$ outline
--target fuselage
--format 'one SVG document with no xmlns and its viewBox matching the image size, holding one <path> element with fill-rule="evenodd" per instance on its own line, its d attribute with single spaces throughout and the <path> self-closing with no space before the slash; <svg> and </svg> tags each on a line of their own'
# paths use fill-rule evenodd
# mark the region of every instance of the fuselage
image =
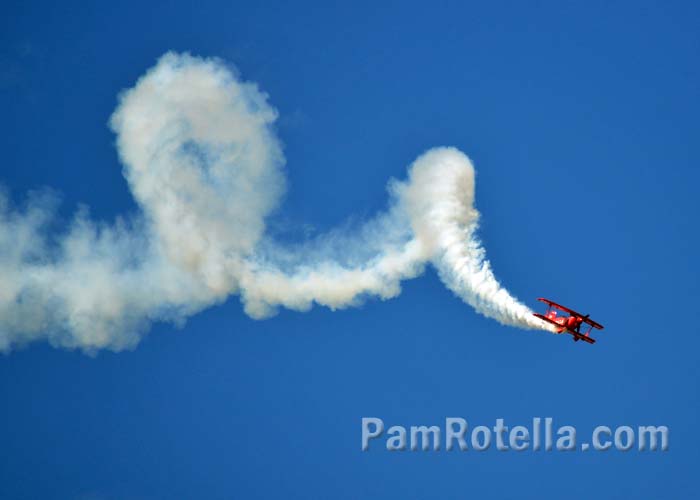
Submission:
<svg viewBox="0 0 700 500">
<path fill-rule="evenodd" d="M 574 332 L 579 331 L 580 326 L 584 319 L 576 316 L 570 316 L 566 317 L 564 316 L 558 317 L 556 311 L 550 311 L 546 316 L 546 317 L 562 327 L 557 330 L 557 333 L 561 333 L 567 330 Z"/>
</svg>

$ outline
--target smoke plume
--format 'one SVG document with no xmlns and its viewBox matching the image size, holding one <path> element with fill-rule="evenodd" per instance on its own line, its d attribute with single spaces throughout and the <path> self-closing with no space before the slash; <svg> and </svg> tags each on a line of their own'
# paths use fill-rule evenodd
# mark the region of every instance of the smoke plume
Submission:
<svg viewBox="0 0 700 500">
<path fill-rule="evenodd" d="M 434 264 L 446 286 L 481 313 L 504 324 L 524 328 L 549 329 L 497 282 L 476 235 L 479 214 L 474 206 L 474 169 L 467 156 L 453 148 L 433 148 L 410 165 L 406 181 L 390 181 L 388 209 L 352 231 L 338 231 L 295 246 L 278 243 L 266 233 L 266 218 L 276 208 L 285 190 L 284 158 L 272 125 L 278 115 L 255 84 L 242 81 L 219 61 L 168 52 L 130 89 L 123 93 L 111 120 L 126 179 L 141 212 L 110 224 L 92 222 L 86 209 L 80 210 L 68 228 L 58 235 L 54 229 L 56 201 L 50 194 L 32 195 L 21 209 L 12 208 L 7 196 L 0 194 L 0 350 L 44 338 L 53 345 L 93 352 L 104 347 L 116 351 L 135 346 L 152 321 L 178 321 L 238 293 L 247 314 L 257 319 L 273 315 L 279 306 L 304 312 L 316 304 L 336 309 L 359 304 L 368 297 L 390 298 L 399 295 L 402 281 L 420 275 L 427 263 Z"/>
</svg>

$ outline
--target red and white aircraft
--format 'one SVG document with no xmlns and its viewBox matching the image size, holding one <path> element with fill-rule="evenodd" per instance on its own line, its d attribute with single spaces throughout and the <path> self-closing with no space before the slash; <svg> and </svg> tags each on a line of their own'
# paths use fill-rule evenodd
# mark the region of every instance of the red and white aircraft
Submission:
<svg viewBox="0 0 700 500">
<path fill-rule="evenodd" d="M 556 326 L 558 334 L 566 332 L 572 335 L 574 341 L 582 340 L 591 344 L 595 343 L 595 339 L 589 336 L 590 332 L 594 328 L 602 330 L 603 326 L 589 318 L 590 315 L 584 315 L 544 298 L 538 298 L 538 300 L 547 304 L 548 306 L 546 314 L 533 313 L 535 316 Z M 568 313 L 568 316 L 558 316 L 557 310 Z M 587 323 L 588 327 L 583 333 L 581 329 L 583 323 Z"/>
</svg>

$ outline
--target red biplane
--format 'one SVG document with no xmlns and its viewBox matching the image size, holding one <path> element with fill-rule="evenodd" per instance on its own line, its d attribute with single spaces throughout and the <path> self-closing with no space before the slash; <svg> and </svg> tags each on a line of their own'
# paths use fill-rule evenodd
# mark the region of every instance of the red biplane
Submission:
<svg viewBox="0 0 700 500">
<path fill-rule="evenodd" d="M 595 339 L 589 336 L 590 332 L 594 328 L 602 330 L 603 326 L 589 318 L 590 315 L 584 315 L 544 298 L 538 298 L 538 300 L 547 304 L 547 313 L 543 315 L 538 313 L 534 313 L 535 316 L 556 326 L 557 328 L 557 333 L 561 333 L 565 332 L 572 335 L 574 341 L 582 340 L 591 344 L 595 343 Z M 568 314 L 568 316 L 558 316 L 557 309 Z M 587 323 L 588 327 L 583 333 L 581 329 L 583 323 Z"/>
</svg>

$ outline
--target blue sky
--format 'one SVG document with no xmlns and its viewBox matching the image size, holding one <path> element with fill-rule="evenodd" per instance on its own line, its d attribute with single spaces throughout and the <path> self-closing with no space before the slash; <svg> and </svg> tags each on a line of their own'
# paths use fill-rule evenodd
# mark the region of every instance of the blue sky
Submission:
<svg viewBox="0 0 700 500">
<path fill-rule="evenodd" d="M 387 180 L 405 177 L 406 167 L 428 147 L 456 146 L 471 157 L 477 168 L 476 203 L 483 216 L 480 235 L 498 277 L 510 291 L 533 308 L 544 295 L 590 314 L 606 326 L 595 346 L 575 344 L 566 338 L 504 327 L 477 314 L 444 287 L 433 270 L 405 284 L 400 298 L 335 312 L 319 307 L 307 313 L 286 312 L 259 322 L 246 317 L 236 296 L 191 318 L 182 328 L 158 323 L 135 350 L 92 357 L 38 343 L 0 358 L 0 444 L 0 496 L 6 498 L 136 499 L 205 498 L 687 498 L 699 495 L 694 469 L 700 458 L 696 304 L 700 294 L 696 264 L 699 107 L 700 8 L 692 2 L 483 2 L 309 4 L 196 2 L 130 3 L 86 7 L 78 3 L 5 3 L 0 14 L 0 146 L 6 155 L 0 168 L 0 181 L 19 205 L 27 192 L 48 186 L 62 194 L 61 215 L 68 220 L 80 204 L 88 204 L 95 219 L 108 221 L 137 209 L 123 177 L 108 122 L 119 95 L 168 49 L 222 58 L 267 92 L 279 112 L 278 133 L 285 146 L 289 189 L 276 223 L 325 231 L 353 218 L 366 218 L 385 207 Z M 389 425 L 438 424 L 447 416 L 462 416 L 473 424 L 526 424 L 536 415 L 578 427 L 584 435 L 597 425 L 668 425 L 672 444 L 667 453 L 393 453 L 360 451 L 360 418 L 379 416 Z"/>
</svg>

